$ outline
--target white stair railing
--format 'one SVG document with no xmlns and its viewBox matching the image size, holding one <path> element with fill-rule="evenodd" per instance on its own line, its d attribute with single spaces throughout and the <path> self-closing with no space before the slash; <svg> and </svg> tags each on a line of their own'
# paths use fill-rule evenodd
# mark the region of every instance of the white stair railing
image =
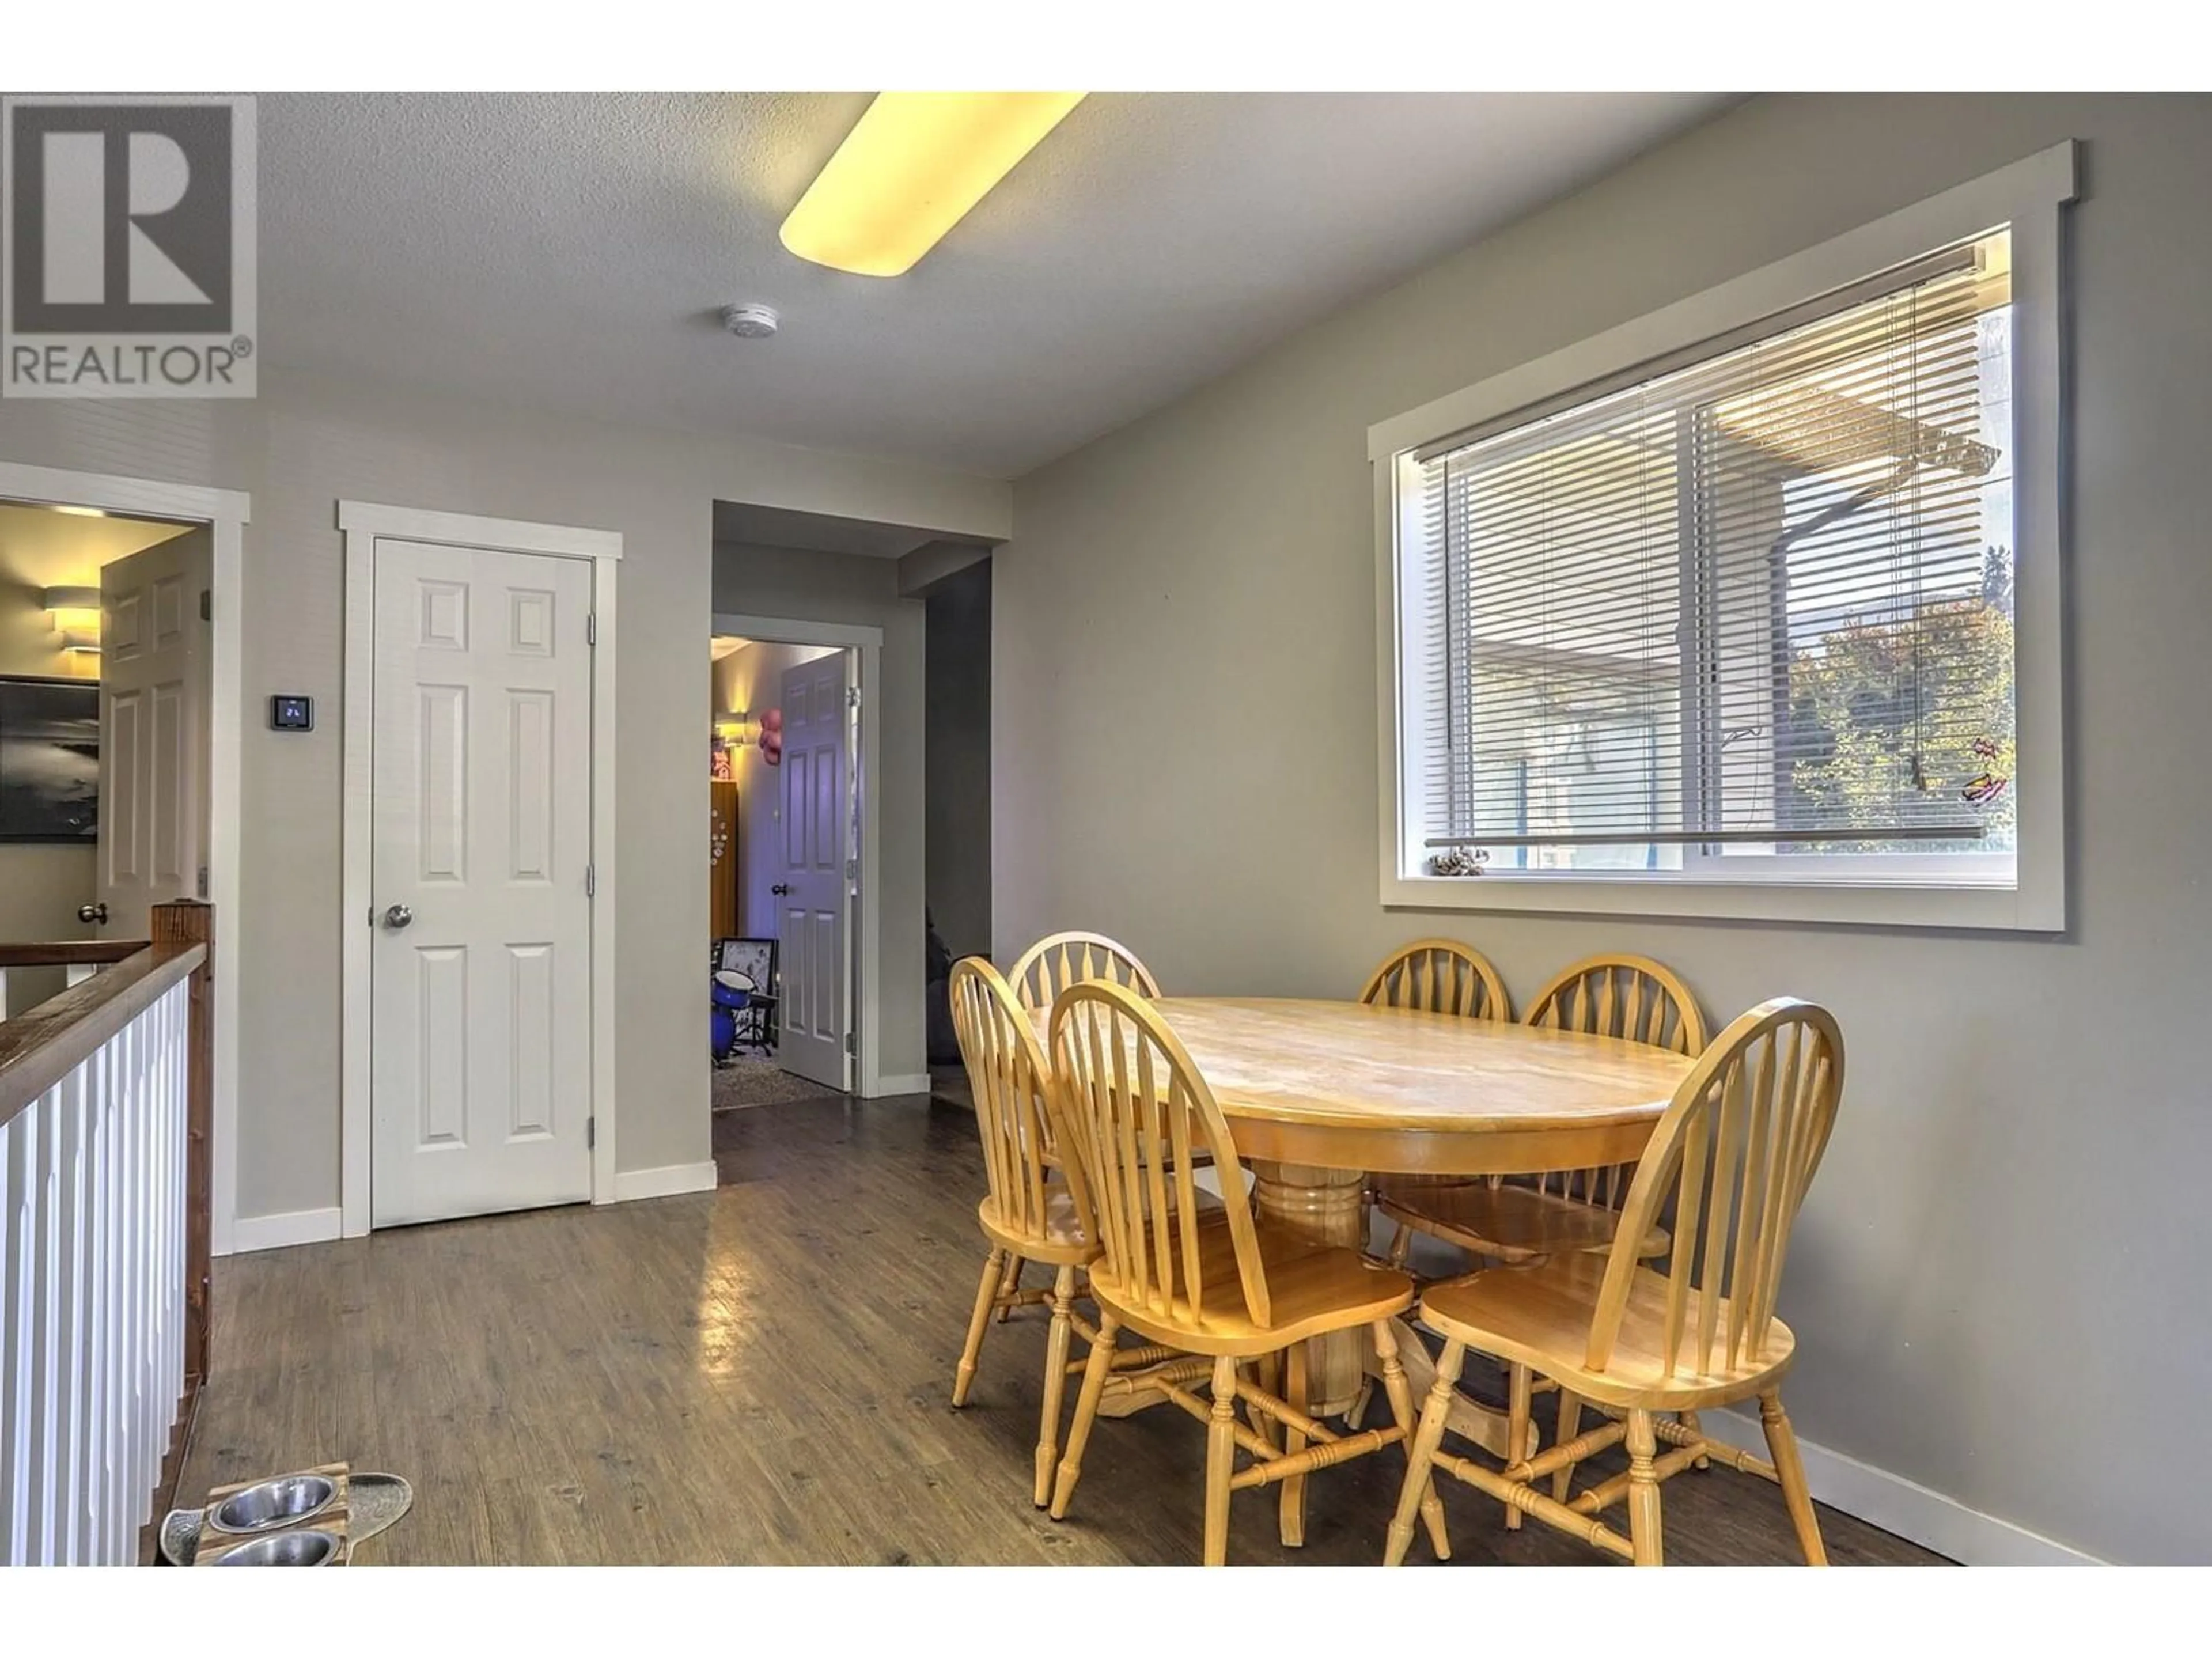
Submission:
<svg viewBox="0 0 2212 1659">
<path fill-rule="evenodd" d="M 0 1029 L 0 1564 L 127 1564 L 139 1559 L 139 1538 L 180 1447 L 180 1427 L 204 1369 L 204 1224 L 196 1161 L 205 1133 L 194 1111 L 204 1072 L 205 947 L 173 942 L 148 947 Z"/>
</svg>

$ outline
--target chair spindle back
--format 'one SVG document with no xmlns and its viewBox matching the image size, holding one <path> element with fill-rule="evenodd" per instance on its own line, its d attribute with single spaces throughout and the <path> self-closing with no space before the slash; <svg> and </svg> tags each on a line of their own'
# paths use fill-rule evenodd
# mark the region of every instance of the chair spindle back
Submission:
<svg viewBox="0 0 2212 1659">
<path fill-rule="evenodd" d="M 1103 980 L 1128 987 L 1151 1000 L 1161 995 L 1158 981 L 1133 953 L 1116 941 L 1097 933 L 1077 931 L 1055 933 L 1039 939 L 1021 954 L 1006 976 L 1023 1007 L 1031 1010 L 1050 1008 L 1060 994 L 1073 985 L 1091 980 Z"/>
<path fill-rule="evenodd" d="M 1430 939 L 1409 944 L 1390 956 L 1372 973 L 1358 1000 L 1364 1004 L 1418 1009 L 1500 1021 L 1511 1019 L 1510 1002 L 1501 976 L 1486 958 L 1468 946 L 1453 940 Z"/>
<path fill-rule="evenodd" d="M 1673 1244 L 1667 1267 L 1663 1338 L 1666 1374 L 1726 1375 L 1753 1367 L 1763 1359 L 1792 1226 L 1832 1131 L 1841 1094 L 1844 1053 L 1837 1021 L 1819 1006 L 1784 996 L 1747 1011 L 1719 1035 L 1680 1085 L 1644 1152 L 1626 1199 L 1590 1333 L 1586 1363 L 1601 1371 L 1608 1363 L 1638 1268 L 1637 1243 L 1673 1203 Z"/>
<path fill-rule="evenodd" d="M 1055 1132 L 1086 1235 L 1097 1242 L 1104 1258 L 1093 1272 L 1110 1276 L 1121 1294 L 1164 1320 L 1195 1325 L 1207 1312 L 1241 1309 L 1255 1322 L 1270 1322 L 1269 1291 L 1233 1140 L 1218 1104 L 1178 1038 L 1146 999 L 1123 985 L 1091 980 L 1065 989 L 1054 1003 L 1051 1022 Z M 1200 1152 L 1209 1152 L 1222 1176 L 1220 1201 L 1235 1249 L 1236 1282 L 1207 1283 L 1200 1249 L 1200 1192 L 1193 1178 Z"/>
<path fill-rule="evenodd" d="M 1600 955 L 1580 961 L 1559 972 L 1536 995 L 1523 1015 L 1523 1023 L 1533 1027 L 1564 1030 L 1644 1043 L 1692 1057 L 1702 1052 L 1708 1039 L 1705 1022 L 1694 994 L 1674 971 L 1651 959 L 1632 955 Z M 1625 1200 L 1635 1168 L 1633 1163 L 1552 1173 L 1532 1180 L 1535 1188 L 1617 1211 Z"/>
<path fill-rule="evenodd" d="M 1049 1161 L 1054 1155 L 1048 1100 L 1050 1070 L 1031 1024 L 997 969 L 984 957 L 969 957 L 954 964 L 948 988 L 953 1023 L 973 1094 L 991 1198 L 1002 1224 L 1009 1231 L 1036 1238 L 1046 1235 Z"/>
<path fill-rule="evenodd" d="M 1527 1024 L 1616 1037 L 1695 1057 L 1706 1045 L 1705 1025 L 1693 994 L 1673 970 L 1650 958 L 1630 955 L 1602 955 L 1587 958 L 1564 969 L 1538 993 L 1523 1018 Z"/>
</svg>

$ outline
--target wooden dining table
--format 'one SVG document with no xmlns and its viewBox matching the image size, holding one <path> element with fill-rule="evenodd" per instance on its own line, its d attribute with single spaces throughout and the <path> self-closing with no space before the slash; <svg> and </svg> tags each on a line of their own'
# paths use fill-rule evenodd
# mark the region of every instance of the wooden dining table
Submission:
<svg viewBox="0 0 2212 1659">
<path fill-rule="evenodd" d="M 1618 1039 L 1415 1010 L 1337 1001 L 1255 998 L 1173 997 L 1154 1003 L 1212 1088 L 1252 1179 L 1252 1199 L 1265 1221 L 1332 1244 L 1364 1249 L 1367 1241 L 1366 1189 L 1375 1175 L 1489 1176 L 1599 1167 L 1635 1161 L 1692 1061 L 1670 1051 Z M 1308 1358 L 1310 1409 L 1323 1418 L 1349 1410 L 1367 1370 L 1371 1347 L 1356 1332 L 1313 1339 Z M 1506 1417 L 1462 1395 L 1449 1420 L 1450 1428 L 1499 1456 L 1506 1455 Z M 1430 1386 L 1434 1370 L 1426 1351 L 1407 1327 L 1399 1348 L 1417 1397 Z M 1120 1415 L 1149 1403 L 1138 1395 L 1123 1401 Z M 1037 1029 L 1048 1043 L 1048 1011 L 1038 1011 Z"/>
</svg>

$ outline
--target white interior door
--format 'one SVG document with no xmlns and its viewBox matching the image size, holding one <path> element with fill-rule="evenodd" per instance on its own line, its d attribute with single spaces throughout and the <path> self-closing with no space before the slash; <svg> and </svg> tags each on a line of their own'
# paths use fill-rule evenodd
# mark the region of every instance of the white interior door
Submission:
<svg viewBox="0 0 2212 1659">
<path fill-rule="evenodd" d="M 371 988 L 372 1224 L 381 1226 L 588 1200 L 591 1195 L 590 1090 L 591 564 L 584 560 L 378 539 L 376 545 Z"/>
<path fill-rule="evenodd" d="M 783 732 L 780 872 L 774 887 L 778 906 L 782 991 L 778 1063 L 788 1070 L 841 1091 L 851 1088 L 850 1021 L 846 922 L 850 889 L 847 750 L 850 652 L 840 651 L 784 672 L 781 684 Z"/>
<path fill-rule="evenodd" d="M 146 939 L 152 904 L 181 897 L 204 897 L 211 630 L 202 607 L 211 584 L 212 532 L 202 526 L 101 568 L 100 789 L 94 902 L 106 908 L 99 930 L 103 938 Z"/>
</svg>

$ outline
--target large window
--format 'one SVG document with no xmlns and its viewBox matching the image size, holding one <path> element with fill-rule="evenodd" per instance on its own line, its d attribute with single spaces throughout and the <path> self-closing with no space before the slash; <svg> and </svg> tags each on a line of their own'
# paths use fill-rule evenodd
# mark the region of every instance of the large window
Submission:
<svg viewBox="0 0 2212 1659">
<path fill-rule="evenodd" d="M 1788 290 L 1775 271 L 1662 315 L 1650 349 L 1619 367 L 1495 407 L 1597 362 L 1589 349 L 1466 395 L 1497 412 L 1387 450 L 1397 765 L 1386 842 L 1385 899 L 2055 927 L 2049 888 L 2022 906 L 2023 810 L 2055 841 L 2055 707 L 2057 651 L 2022 648 L 2022 598 L 2055 605 L 2055 393 L 2054 205 L 2040 224 L 1989 222 L 1739 321 L 1728 312 Z M 2016 482 L 2037 493 L 2026 545 Z M 1962 908 L 1912 896 L 1984 894 Z M 1699 314 L 1721 325 L 1680 338 Z M 1603 890 L 1595 905 L 1558 896 Z M 1808 908 L 1791 891 L 1826 892 Z"/>
</svg>

